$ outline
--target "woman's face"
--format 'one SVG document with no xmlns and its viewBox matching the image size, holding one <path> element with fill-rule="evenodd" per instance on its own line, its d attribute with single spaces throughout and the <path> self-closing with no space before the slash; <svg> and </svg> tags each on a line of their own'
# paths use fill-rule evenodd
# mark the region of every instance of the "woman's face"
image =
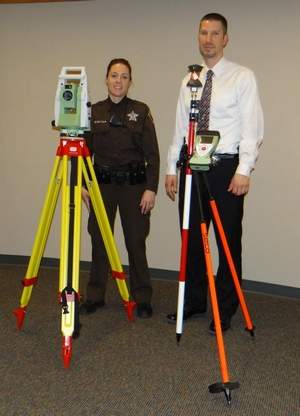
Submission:
<svg viewBox="0 0 300 416">
<path fill-rule="evenodd" d="M 131 84 L 130 75 L 128 67 L 123 64 L 120 63 L 112 65 L 111 67 L 106 80 L 106 84 L 108 88 L 108 93 L 113 102 L 117 102 L 121 101 L 124 96 L 126 96 L 128 91 Z"/>
</svg>

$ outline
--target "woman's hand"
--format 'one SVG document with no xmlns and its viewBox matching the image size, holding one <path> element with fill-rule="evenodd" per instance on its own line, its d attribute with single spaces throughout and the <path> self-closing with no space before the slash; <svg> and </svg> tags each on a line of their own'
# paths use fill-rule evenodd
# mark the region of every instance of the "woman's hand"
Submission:
<svg viewBox="0 0 300 416">
<path fill-rule="evenodd" d="M 155 199 L 156 195 L 155 192 L 154 192 L 150 190 L 145 190 L 142 196 L 140 204 L 142 214 L 146 214 L 150 212 L 154 207 L 155 203 Z"/>
<path fill-rule="evenodd" d="M 90 198 L 89 193 L 86 189 L 82 187 L 82 193 L 81 191 L 83 201 L 85 204 L 89 212 L 90 210 Z"/>
<path fill-rule="evenodd" d="M 171 200 L 174 201 L 175 201 L 175 197 L 177 193 L 177 186 L 178 188 L 177 181 L 177 175 L 166 175 L 165 180 L 165 187 L 166 193 Z"/>
</svg>

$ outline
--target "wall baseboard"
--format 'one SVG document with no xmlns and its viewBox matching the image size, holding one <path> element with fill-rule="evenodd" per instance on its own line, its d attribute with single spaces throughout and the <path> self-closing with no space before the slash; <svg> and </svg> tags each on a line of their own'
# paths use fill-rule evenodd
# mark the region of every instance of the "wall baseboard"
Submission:
<svg viewBox="0 0 300 416">
<path fill-rule="evenodd" d="M 267 294 L 275 296 L 281 296 L 300 299 L 300 288 L 255 281 L 243 279 L 243 290 L 248 291 Z M 177 281 L 178 277 L 178 272 L 176 271 L 153 268 L 149 268 L 152 279 Z M 17 255 L 6 255 L 0 254 L 0 264 L 19 265 L 27 265 L 29 261 L 30 257 Z M 41 267 L 59 267 L 59 259 L 55 258 L 42 258 Z M 90 261 L 81 261 L 80 266 L 81 270 L 90 270 Z M 124 265 L 125 272 L 128 271 L 128 266 Z"/>
</svg>

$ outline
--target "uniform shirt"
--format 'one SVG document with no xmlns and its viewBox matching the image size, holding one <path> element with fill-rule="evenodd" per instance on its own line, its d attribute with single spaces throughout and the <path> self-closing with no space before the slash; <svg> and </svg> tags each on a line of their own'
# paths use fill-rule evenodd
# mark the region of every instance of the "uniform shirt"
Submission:
<svg viewBox="0 0 300 416">
<path fill-rule="evenodd" d="M 92 105 L 91 120 L 91 131 L 87 137 L 87 144 L 92 155 L 94 155 L 94 164 L 100 167 L 119 169 L 127 166 L 131 163 L 141 162 L 146 164 L 146 189 L 157 192 L 159 176 L 159 151 L 155 129 L 152 117 L 149 109 L 147 105 L 141 102 L 124 97 L 119 103 L 115 103 L 109 98 Z"/>
<path fill-rule="evenodd" d="M 239 164 L 236 173 L 242 174 L 248 176 L 254 168 L 258 154 L 258 150 L 263 138 L 263 114 L 257 88 L 256 80 L 253 72 L 249 69 L 229 61 L 223 57 L 212 69 L 214 71 L 210 110 L 210 118 L 209 129 L 219 131 L 220 135 L 220 140 L 215 153 L 225 153 L 234 154 L 239 153 Z M 190 78 L 190 73 L 183 79 L 178 99 L 175 130 L 173 140 L 168 152 L 168 161 L 167 174 L 176 174 L 176 165 L 184 137 L 188 138 L 190 104 L 191 100 L 191 95 L 190 88 L 186 86 Z M 203 86 L 204 86 L 208 68 L 204 65 L 199 78 Z M 203 88 L 199 88 L 198 93 L 200 100 Z"/>
</svg>

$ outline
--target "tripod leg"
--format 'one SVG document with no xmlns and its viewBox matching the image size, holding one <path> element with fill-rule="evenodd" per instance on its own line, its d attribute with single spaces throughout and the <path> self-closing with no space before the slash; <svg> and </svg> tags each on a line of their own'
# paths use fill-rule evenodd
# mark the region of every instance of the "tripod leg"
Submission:
<svg viewBox="0 0 300 416">
<path fill-rule="evenodd" d="M 60 162 L 61 162 L 60 156 L 56 156 L 50 179 L 46 196 L 41 215 L 38 227 L 33 246 L 32 252 L 24 280 L 22 282 L 24 286 L 20 303 L 20 307 L 14 310 L 14 314 L 17 319 L 17 326 L 20 330 L 24 320 L 27 307 L 31 297 L 33 287 L 37 282 L 37 276 L 41 260 L 44 252 L 55 210 L 61 185 L 61 179 L 62 171 Z"/>
<path fill-rule="evenodd" d="M 61 296 L 62 311 L 61 328 L 63 336 L 62 343 L 62 356 L 65 368 L 69 366 L 72 354 L 72 335 L 74 327 L 75 307 L 75 301 L 74 294 L 69 289 L 68 285 L 69 247 L 70 243 L 69 239 L 70 225 L 70 188 L 68 185 L 68 156 L 64 155 L 62 161 L 63 168 L 62 183 L 62 196 L 61 219 L 61 237 L 60 260 L 59 283 L 59 292 Z"/>
<path fill-rule="evenodd" d="M 79 311 L 80 293 L 79 284 L 80 262 L 81 223 L 82 213 L 82 173 L 83 158 L 80 156 L 78 157 L 77 176 L 77 185 L 75 188 L 75 204 L 74 227 L 73 257 L 72 278 L 72 286 L 75 292 L 75 313 L 74 326 L 73 339 L 79 336 L 81 325 L 79 319 Z"/>
<path fill-rule="evenodd" d="M 81 205 L 82 199 L 81 193 L 82 189 L 82 168 L 83 160 L 82 156 L 78 156 L 77 177 L 77 185 L 75 188 L 75 209 L 74 226 L 73 261 L 73 287 L 76 292 L 79 293 L 79 275 L 80 253 L 81 229 L 81 222 L 82 210 L 81 212 L 82 203 Z"/>
<path fill-rule="evenodd" d="M 62 184 L 62 197 L 61 208 L 62 206 L 61 215 L 61 236 L 60 259 L 59 289 L 60 292 L 66 287 L 67 283 L 68 259 L 69 243 L 69 232 L 70 214 L 69 210 L 70 200 L 70 190 L 67 182 L 68 180 L 68 156 L 63 156 L 62 163 L 63 167 Z"/>
<path fill-rule="evenodd" d="M 59 288 L 61 292 L 66 286 L 72 286 L 77 293 L 79 289 L 79 266 L 80 252 L 81 222 L 81 200 L 82 178 L 82 157 L 80 156 L 72 161 L 76 163 L 75 171 L 70 174 L 75 176 L 72 180 L 69 186 L 67 182 L 68 176 L 68 156 L 63 156 L 63 173 L 62 196 L 62 216 L 61 220 L 62 224 L 61 234 L 60 279 Z M 72 183 L 76 179 L 76 184 Z M 67 274 L 70 269 L 71 273 Z"/>
<path fill-rule="evenodd" d="M 228 382 L 229 380 L 228 370 L 223 338 L 221 327 L 220 317 L 217 298 L 214 279 L 211 256 L 208 238 L 208 234 L 206 224 L 202 222 L 200 227 L 202 238 L 205 255 L 205 257 L 209 287 L 210 295 L 212 306 L 213 317 L 215 325 L 216 331 L 217 342 L 218 346 L 220 363 L 223 382 Z"/>
<path fill-rule="evenodd" d="M 211 210 L 212 210 L 214 220 L 217 227 L 222 244 L 227 261 L 233 280 L 241 308 L 244 318 L 246 325 L 246 329 L 253 337 L 255 328 L 249 314 L 244 295 L 240 285 L 240 283 L 233 260 L 231 254 L 226 237 L 223 226 L 221 221 L 216 203 L 212 196 L 210 192 L 209 187 L 208 181 L 204 172 L 203 174 L 205 183 L 207 189 L 209 193 Z"/>
<path fill-rule="evenodd" d="M 101 234 L 112 270 L 112 275 L 115 279 L 122 299 L 127 312 L 128 319 L 131 320 L 133 317 L 133 311 L 136 303 L 130 299 L 125 277 L 118 252 L 116 246 L 111 228 L 107 216 L 95 173 L 90 157 L 86 156 L 87 165 L 87 169 L 84 163 L 82 164 L 83 174 L 90 196 L 92 204 L 97 220 Z M 89 179 L 88 170 L 90 175 L 91 179 Z"/>
<path fill-rule="evenodd" d="M 210 393 L 224 392 L 228 403 L 230 404 L 231 400 L 230 390 L 240 387 L 238 383 L 231 383 L 229 380 L 229 375 L 227 362 L 225 348 L 221 326 L 220 316 L 216 291 L 213 270 L 209 241 L 208 236 L 208 232 L 205 220 L 200 191 L 199 178 L 197 173 L 193 173 L 194 176 L 199 204 L 201 220 L 200 228 L 202 239 L 208 280 L 211 303 L 216 334 L 222 382 L 213 384 L 209 388 Z"/>
<path fill-rule="evenodd" d="M 79 276 L 80 242 L 81 218 L 81 195 L 82 173 L 82 156 L 75 157 L 71 158 L 71 164 L 70 185 L 67 184 L 68 170 L 68 157 L 64 155 L 63 161 L 62 223 L 61 250 L 61 263 L 59 289 L 61 294 L 62 314 L 61 328 L 63 336 L 62 353 L 65 368 L 69 367 L 72 353 L 72 337 L 76 328 L 78 335 L 80 326 L 78 309 L 79 305 Z"/>
</svg>

